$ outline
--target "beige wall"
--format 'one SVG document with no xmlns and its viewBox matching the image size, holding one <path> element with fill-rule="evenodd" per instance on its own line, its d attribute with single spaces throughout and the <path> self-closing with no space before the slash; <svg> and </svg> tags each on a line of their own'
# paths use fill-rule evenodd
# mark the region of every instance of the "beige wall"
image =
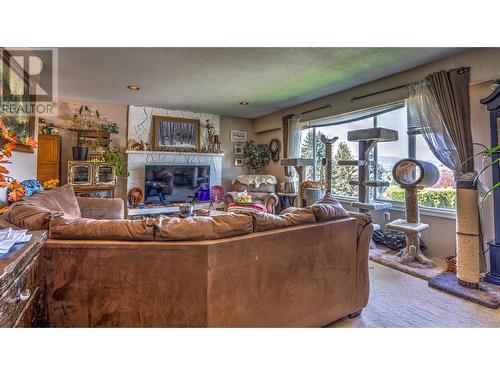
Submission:
<svg viewBox="0 0 500 375">
<path fill-rule="evenodd" d="M 48 121 L 53 121 L 57 127 L 58 125 L 62 141 L 61 184 L 67 183 L 67 169 L 68 161 L 72 160 L 72 147 L 76 146 L 77 140 L 77 133 L 69 130 L 64 130 L 72 126 L 70 121 L 73 108 L 78 108 L 83 104 L 87 105 L 92 111 L 98 110 L 102 117 L 103 115 L 119 125 L 119 133 L 111 135 L 112 146 L 117 146 L 124 150 L 126 149 L 127 129 L 127 105 L 96 102 L 85 100 L 63 98 L 59 98 L 59 110 L 57 119 L 48 119 Z M 126 178 L 119 178 L 114 196 L 126 199 Z"/>
<path fill-rule="evenodd" d="M 471 86 L 470 91 L 471 113 L 471 119 L 474 142 L 490 145 L 488 115 L 486 109 L 478 101 L 490 93 L 489 82 L 493 79 L 500 76 L 500 48 L 488 48 L 486 49 L 475 49 L 411 70 L 375 81 L 371 83 L 328 96 L 266 116 L 254 120 L 254 129 L 257 143 L 268 143 L 273 137 L 282 140 L 281 119 L 285 115 L 296 114 L 329 104 L 331 108 L 313 113 L 316 118 L 337 114 L 350 112 L 403 99 L 407 96 L 407 89 L 402 89 L 352 102 L 352 97 L 358 96 L 401 85 L 425 78 L 427 74 L 438 70 L 464 66 L 471 66 Z M 438 217 L 422 215 L 422 221 L 430 224 L 430 230 L 423 234 L 423 238 L 429 248 L 429 254 L 433 256 L 446 256 L 454 254 L 455 246 L 455 220 Z M 483 208 L 485 240 L 491 240 L 493 235 L 493 212 L 490 199 Z M 263 172 L 275 175 L 281 183 L 284 179 L 283 168 L 277 163 L 271 163 Z M 392 219 L 403 217 L 404 213 L 390 209 Z M 385 226 L 381 212 L 373 216 L 375 221 Z M 476 168 L 480 168 L 480 161 L 476 159 Z"/>
<path fill-rule="evenodd" d="M 67 167 L 68 161 L 72 159 L 72 147 L 76 145 L 77 136 L 75 132 L 64 130 L 71 126 L 70 120 L 72 111 L 75 105 L 78 109 L 81 104 L 85 104 L 92 110 L 98 109 L 102 114 L 111 120 L 118 123 L 120 130 L 119 134 L 112 135 L 112 144 L 125 150 L 127 138 L 128 106 L 123 104 L 113 104 L 66 98 L 60 98 L 59 103 L 59 117 L 53 121 L 59 128 L 62 139 L 62 183 L 67 183 Z M 225 155 L 223 161 L 223 186 L 226 191 L 230 190 L 232 179 L 236 176 L 243 173 L 247 168 L 234 167 L 233 162 L 233 144 L 229 139 L 229 131 L 233 129 L 246 130 L 248 134 L 249 139 L 254 139 L 252 120 L 221 116 L 220 121 L 220 132 L 222 145 Z M 118 185 L 116 195 L 126 200 L 126 179 L 120 179 Z M 36 160 L 33 167 L 36 172 Z"/>
<path fill-rule="evenodd" d="M 231 117 L 221 116 L 220 121 L 220 134 L 223 151 L 224 151 L 222 181 L 224 191 L 231 191 L 233 178 L 239 175 L 247 173 L 248 171 L 246 167 L 234 167 L 234 158 L 233 147 L 235 143 L 230 142 L 230 130 L 246 130 L 248 139 L 251 140 L 255 140 L 255 134 L 253 133 L 252 120 Z"/>
</svg>

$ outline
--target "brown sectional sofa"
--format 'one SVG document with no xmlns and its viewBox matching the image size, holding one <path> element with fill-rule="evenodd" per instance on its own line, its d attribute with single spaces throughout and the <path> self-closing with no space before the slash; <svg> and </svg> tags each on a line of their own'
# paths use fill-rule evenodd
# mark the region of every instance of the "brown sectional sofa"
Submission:
<svg viewBox="0 0 500 375">
<path fill-rule="evenodd" d="M 349 214 L 331 199 L 303 209 L 290 209 L 282 215 L 233 213 L 209 218 L 167 219 L 133 221 L 123 220 L 123 201 L 104 199 L 70 199 L 71 188 L 64 187 L 44 195 L 66 196 L 58 211 L 47 210 L 36 195 L 14 205 L 4 218 L 8 223 L 29 225 L 44 224 L 49 230 L 49 238 L 40 256 L 44 285 L 46 325 L 55 327 L 320 327 L 345 316 L 359 313 L 367 303 L 369 291 L 368 268 L 368 250 L 373 228 L 369 217 L 361 214 Z M 26 212 L 28 206 L 35 211 L 33 221 Z M 58 206 L 50 198 L 51 208 Z M 33 199 L 39 204 L 34 210 Z"/>
</svg>

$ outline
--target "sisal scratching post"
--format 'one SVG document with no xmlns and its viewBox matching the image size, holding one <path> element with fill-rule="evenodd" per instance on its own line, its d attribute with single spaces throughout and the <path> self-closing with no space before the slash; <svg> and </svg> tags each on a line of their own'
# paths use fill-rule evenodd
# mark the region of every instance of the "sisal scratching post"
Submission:
<svg viewBox="0 0 500 375">
<path fill-rule="evenodd" d="M 457 220 L 456 224 L 457 260 L 457 276 L 459 283 L 465 286 L 474 288 L 479 285 L 480 277 L 479 261 L 480 245 L 479 237 L 480 233 L 478 212 L 477 208 L 478 196 L 478 191 L 474 188 L 457 187 Z M 457 184 L 458 187 L 464 184 Z"/>
</svg>

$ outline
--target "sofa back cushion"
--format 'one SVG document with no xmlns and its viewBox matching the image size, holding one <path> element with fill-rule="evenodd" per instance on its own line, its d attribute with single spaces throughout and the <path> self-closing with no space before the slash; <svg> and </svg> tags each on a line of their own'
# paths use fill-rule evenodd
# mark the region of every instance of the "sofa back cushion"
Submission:
<svg viewBox="0 0 500 375">
<path fill-rule="evenodd" d="M 349 217 L 349 213 L 342 206 L 339 201 L 334 198 L 331 194 L 327 193 L 324 197 L 310 206 L 314 212 L 317 222 L 321 222 L 326 221 L 335 220 L 340 218 Z"/>
<path fill-rule="evenodd" d="M 68 184 L 62 186 L 53 188 L 53 189 L 42 192 L 41 194 L 53 195 L 56 200 L 58 201 L 61 206 L 64 215 L 72 217 L 81 217 L 81 213 L 78 201 L 72 186 Z"/>
<path fill-rule="evenodd" d="M 69 217 L 75 217 L 77 218 L 81 216 L 80 209 L 71 184 L 64 186 L 36 193 L 29 197 L 25 197 L 20 200 L 9 207 L 8 212 L 8 220 L 13 224 L 19 227 L 31 230 L 48 230 L 51 218 L 65 215 Z"/>
<path fill-rule="evenodd" d="M 176 218 L 161 216 L 157 219 L 155 239 L 159 241 L 173 241 L 196 240 L 211 240 L 237 236 L 252 233 L 253 227 L 252 216 L 248 214 L 238 213 L 230 213 L 213 217 L 200 217 Z"/>
<path fill-rule="evenodd" d="M 316 221 L 315 215 L 312 209 L 308 207 L 304 208 L 296 208 L 292 210 L 288 209 L 287 212 L 277 215 L 255 212 L 257 213 L 252 213 L 253 218 L 254 230 L 255 232 L 259 232 L 271 230 L 289 226 L 308 224 L 315 223 Z"/>
<path fill-rule="evenodd" d="M 79 240 L 107 240 L 130 241 L 151 241 L 154 237 L 154 222 L 146 219 L 142 220 L 103 220 L 63 216 L 54 218 L 50 221 L 49 232 L 49 238 L 56 239 Z"/>
</svg>

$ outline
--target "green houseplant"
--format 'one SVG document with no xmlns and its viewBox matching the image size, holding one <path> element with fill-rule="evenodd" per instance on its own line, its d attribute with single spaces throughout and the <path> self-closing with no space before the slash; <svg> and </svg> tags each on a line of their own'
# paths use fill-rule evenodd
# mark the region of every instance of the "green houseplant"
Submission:
<svg viewBox="0 0 500 375">
<path fill-rule="evenodd" d="M 115 146 L 112 148 L 107 148 L 104 152 L 102 157 L 105 162 L 115 165 L 116 175 L 120 177 L 128 177 L 129 175 L 124 155 L 122 151 L 119 147 Z"/>
<path fill-rule="evenodd" d="M 266 166 L 269 164 L 271 156 L 270 155 L 270 150 L 268 144 L 257 144 L 253 141 L 248 141 L 245 145 L 243 149 L 243 156 L 245 159 L 245 164 L 253 170 L 257 174 Z"/>
</svg>

